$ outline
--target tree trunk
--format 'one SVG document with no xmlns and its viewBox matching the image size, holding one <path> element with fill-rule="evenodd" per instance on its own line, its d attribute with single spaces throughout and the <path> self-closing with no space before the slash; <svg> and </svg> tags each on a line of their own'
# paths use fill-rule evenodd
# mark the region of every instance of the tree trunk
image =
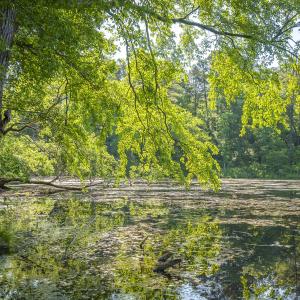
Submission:
<svg viewBox="0 0 300 300">
<path fill-rule="evenodd" d="M 10 7 L 11 8 L 6 8 L 0 9 L 0 132 L 4 133 L 5 127 L 10 120 L 10 110 L 7 108 L 3 113 L 3 94 L 7 78 L 7 74 L 9 63 L 10 53 L 14 35 L 16 27 L 16 14 L 15 9 Z"/>
</svg>

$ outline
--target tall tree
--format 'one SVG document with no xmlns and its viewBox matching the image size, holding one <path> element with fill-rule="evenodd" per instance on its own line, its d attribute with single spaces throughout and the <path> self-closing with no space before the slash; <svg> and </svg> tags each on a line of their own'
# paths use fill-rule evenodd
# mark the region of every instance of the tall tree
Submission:
<svg viewBox="0 0 300 300">
<path fill-rule="evenodd" d="M 0 139 L 1 177 L 16 176 L 23 178 L 35 173 L 66 173 L 83 177 L 97 175 L 105 176 L 115 172 L 120 177 L 125 176 L 129 152 L 137 156 L 140 163 L 132 168 L 131 176 L 171 176 L 189 182 L 195 176 L 204 185 L 217 188 L 219 167 L 213 157 L 218 152 L 208 137 L 197 125 L 199 120 L 175 104 L 169 94 L 170 89 L 184 78 L 185 73 L 178 56 L 168 51 L 170 43 L 175 40 L 172 27 L 175 23 L 182 27 L 182 42 L 187 46 L 189 42 L 200 40 L 206 45 L 205 51 L 214 50 L 211 83 L 211 98 L 216 99 L 219 92 L 224 93 L 229 100 L 243 91 L 241 83 L 253 77 L 263 83 L 264 90 L 277 85 L 273 74 L 263 62 L 259 68 L 258 62 L 274 60 L 275 55 L 279 60 L 293 54 L 289 42 L 292 30 L 297 24 L 300 9 L 297 0 L 275 1 L 201 1 L 126 1 L 38 1 L 16 0 L 1 2 L 0 97 Z M 126 77 L 120 81 L 117 76 L 118 68 L 114 54 L 119 44 L 126 49 Z M 116 165 L 113 158 L 107 151 L 106 138 L 113 133 L 118 135 L 119 160 Z M 248 84 L 249 97 L 258 91 Z M 276 116 L 277 109 L 272 105 L 266 112 L 274 111 Z M 179 162 L 174 158 L 179 152 L 181 157 Z"/>
</svg>

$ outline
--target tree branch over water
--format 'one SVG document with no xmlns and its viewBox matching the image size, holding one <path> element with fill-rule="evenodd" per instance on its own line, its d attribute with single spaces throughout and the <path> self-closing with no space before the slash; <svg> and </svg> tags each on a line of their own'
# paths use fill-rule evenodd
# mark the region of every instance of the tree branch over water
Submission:
<svg viewBox="0 0 300 300">
<path fill-rule="evenodd" d="M 81 191 L 103 184 L 103 182 L 98 182 L 85 185 L 77 186 L 79 185 L 74 185 L 58 184 L 54 182 L 59 178 L 55 177 L 54 179 L 49 181 L 43 180 L 30 179 L 14 178 L 0 178 L 0 191 L 7 188 L 7 184 L 14 183 L 27 184 L 38 185 L 42 185 L 52 187 L 57 189 L 75 191 Z"/>
</svg>

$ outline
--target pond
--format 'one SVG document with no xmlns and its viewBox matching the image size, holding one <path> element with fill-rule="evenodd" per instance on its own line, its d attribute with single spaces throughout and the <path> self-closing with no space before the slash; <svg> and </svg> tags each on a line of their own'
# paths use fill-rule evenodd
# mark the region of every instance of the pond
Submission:
<svg viewBox="0 0 300 300">
<path fill-rule="evenodd" d="M 148 185 L 139 181 L 131 185 L 121 184 L 118 188 L 97 186 L 87 193 L 73 192 L 59 192 L 40 187 L 12 186 L 11 190 L 0 193 L 0 299 L 295 299 L 300 293 L 300 181 L 224 180 L 222 190 L 217 193 L 202 190 L 195 184 L 188 190 L 169 182 L 163 182 Z"/>
</svg>

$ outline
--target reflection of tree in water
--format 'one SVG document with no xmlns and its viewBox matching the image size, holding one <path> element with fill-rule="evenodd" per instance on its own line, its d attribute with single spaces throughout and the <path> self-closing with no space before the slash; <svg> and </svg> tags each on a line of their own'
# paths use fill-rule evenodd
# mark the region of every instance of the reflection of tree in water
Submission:
<svg viewBox="0 0 300 300">
<path fill-rule="evenodd" d="M 247 295 L 247 291 L 253 294 L 263 293 L 266 285 L 293 286 L 295 282 L 293 249 L 284 246 L 293 244 L 293 237 L 288 227 L 272 226 L 251 226 L 244 224 L 222 225 L 204 214 L 212 213 L 216 216 L 219 212 L 181 204 L 156 200 L 130 201 L 126 199 L 110 201 L 96 202 L 84 199 L 57 200 L 49 199 L 27 199 L 17 202 L 9 199 L 6 209 L 0 209 L 0 232 L 2 247 L 6 246 L 11 255 L 2 257 L 0 261 L 0 298 L 15 299 L 50 299 L 60 299 L 107 298 L 111 296 L 132 295 L 139 299 L 180 298 L 182 290 L 188 286 L 198 298 L 201 294 L 200 288 L 213 282 L 219 286 L 219 298 L 236 299 Z M 299 238 L 294 236 L 296 248 L 299 254 Z M 168 268 L 157 268 L 167 261 Z M 170 260 L 181 263 L 169 264 Z M 273 291 L 278 297 L 278 290 Z M 211 296 L 206 299 L 217 299 Z"/>
<path fill-rule="evenodd" d="M 187 223 L 176 229 L 172 228 L 167 230 L 161 228 L 160 221 L 168 216 L 169 211 L 166 205 L 160 204 L 149 201 L 144 205 L 124 200 L 104 203 L 84 202 L 76 200 L 62 201 L 54 201 L 50 199 L 43 201 L 30 200 L 1 211 L 1 230 L 10 236 L 10 247 L 13 254 L 4 260 L 0 281 L 0 295 L 9 299 L 14 299 L 30 297 L 46 298 L 50 295 L 56 299 L 66 297 L 81 298 L 85 294 L 91 297 L 102 296 L 111 294 L 112 289 L 118 288 L 122 292 L 139 292 L 151 295 L 165 295 L 165 288 L 172 287 L 172 282 L 166 276 L 153 272 L 157 260 L 167 248 L 177 257 L 183 260 L 179 270 L 175 268 L 168 270 L 180 281 L 185 279 L 178 275 L 184 270 L 191 272 L 195 275 L 213 272 L 216 268 L 209 260 L 218 254 L 220 233 L 218 226 L 206 218 L 200 218 L 196 224 Z M 136 280 L 137 285 L 132 284 Z"/>
<path fill-rule="evenodd" d="M 219 268 L 213 261 L 219 253 L 220 249 L 220 244 L 221 232 L 217 223 L 205 216 L 200 218 L 195 224 L 188 223 L 154 235 L 150 236 L 140 248 L 140 252 L 132 256 L 129 248 L 124 244 L 122 249 L 115 262 L 115 283 L 120 292 L 122 293 L 135 295 L 138 299 L 172 299 L 176 297 L 176 289 L 173 282 L 182 283 L 187 280 L 192 281 L 196 284 L 200 283 L 199 276 L 204 275 L 213 275 Z M 182 261 L 180 265 L 166 270 L 159 275 L 154 272 L 163 256 L 170 256 L 168 260 L 176 258 Z"/>
<path fill-rule="evenodd" d="M 276 226 L 258 226 L 256 227 L 243 224 L 237 225 L 236 224 L 231 226 L 227 225 L 223 235 L 233 237 L 226 246 L 229 249 L 235 254 L 221 265 L 219 276 L 223 276 L 229 279 L 224 289 L 224 293 L 232 298 L 241 296 L 242 293 L 245 300 L 251 296 L 256 297 L 265 297 L 268 299 L 293 299 L 296 287 L 295 274 L 297 274 L 295 267 L 295 251 L 300 252 L 299 238 L 297 243 L 295 236 L 295 231 L 288 227 Z M 237 286 L 237 283 L 240 279 L 241 284 Z M 237 231 L 241 234 L 236 235 Z"/>
<path fill-rule="evenodd" d="M 124 223 L 124 217 L 122 213 L 110 215 L 104 215 L 111 205 L 96 205 L 92 202 L 82 202 L 75 200 L 56 202 L 48 200 L 41 202 L 29 201 L 20 205 L 15 204 L 13 208 L 2 211 L 0 219 L 1 228 L 5 228 L 11 237 L 10 246 L 13 255 L 3 261 L 3 270 L 0 274 L 0 298 L 5 296 L 12 299 L 36 297 L 36 299 L 46 299 L 60 297 L 64 294 L 79 298 L 88 291 L 92 294 L 99 293 L 99 287 L 105 285 L 105 276 L 101 276 L 101 272 L 95 269 L 91 258 L 94 250 L 90 246 L 99 239 L 99 234 L 110 230 Z M 116 202 L 115 206 L 120 205 Z"/>
</svg>

